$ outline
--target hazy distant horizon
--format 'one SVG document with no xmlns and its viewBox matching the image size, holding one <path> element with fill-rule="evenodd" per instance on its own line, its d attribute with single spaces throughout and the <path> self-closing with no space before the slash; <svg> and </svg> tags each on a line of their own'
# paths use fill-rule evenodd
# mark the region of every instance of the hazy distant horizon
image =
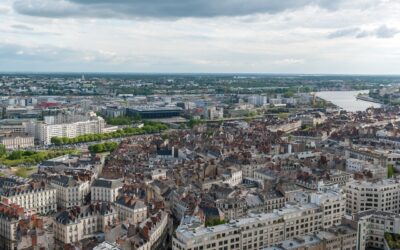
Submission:
<svg viewBox="0 0 400 250">
<path fill-rule="evenodd" d="M 115 75 L 200 75 L 233 76 L 351 76 L 358 77 L 356 76 L 367 77 L 400 77 L 400 74 L 359 74 L 325 73 L 268 73 L 246 72 L 196 72 L 109 72 L 105 71 L 101 72 L 89 71 L 80 72 L 66 71 L 65 72 L 61 71 L 39 71 L 35 72 L 23 71 L 0 71 L 0 75 L 8 75 L 6 74 L 15 75 L 31 74 L 38 75 L 55 75 L 59 74 L 76 75 L 108 75 L 106 74 Z"/>
</svg>

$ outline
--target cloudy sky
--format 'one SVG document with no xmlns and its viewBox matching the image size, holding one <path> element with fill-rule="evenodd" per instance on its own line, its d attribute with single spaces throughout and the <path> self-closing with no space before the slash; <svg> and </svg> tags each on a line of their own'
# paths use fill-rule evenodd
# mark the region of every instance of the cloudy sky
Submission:
<svg viewBox="0 0 400 250">
<path fill-rule="evenodd" d="M 0 71 L 32 71 L 51 72 L 57 71 L 92 72 L 224 72 L 270 73 L 400 74 L 400 1 L 394 0 L 123 0 L 0 0 Z"/>
</svg>

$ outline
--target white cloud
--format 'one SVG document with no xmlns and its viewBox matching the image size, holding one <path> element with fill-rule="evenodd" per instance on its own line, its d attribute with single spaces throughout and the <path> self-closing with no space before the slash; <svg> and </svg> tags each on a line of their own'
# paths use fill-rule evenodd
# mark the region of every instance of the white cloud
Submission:
<svg viewBox="0 0 400 250">
<path fill-rule="evenodd" d="M 55 13 L 66 11 L 60 6 L 50 5 L 48 0 L 38 0 L 42 5 L 30 6 L 33 0 L 24 1 L 28 8 L 51 9 L 53 15 L 48 17 L 40 17 L 18 13 L 11 8 L 16 0 L 4 0 L 0 7 L 9 10 L 0 16 L 0 69 L 29 70 L 34 69 L 44 71 L 48 70 L 63 71 L 71 70 L 90 71 L 183 72 L 245 72 L 278 73 L 397 73 L 400 61 L 400 36 L 396 34 L 400 29 L 400 2 L 393 0 L 363 0 L 341 1 L 341 5 L 331 6 L 314 4 L 299 8 L 286 8 L 278 13 L 274 12 L 253 14 L 195 18 L 191 17 L 177 18 L 110 18 L 99 18 L 91 12 L 83 19 L 82 9 L 78 9 L 80 15 L 69 15 L 61 17 Z M 71 5 L 77 4 L 62 0 L 71 12 Z M 24 51 L 23 55 L 18 55 L 17 51 Z M 376 38 L 385 38 L 375 42 Z"/>
</svg>

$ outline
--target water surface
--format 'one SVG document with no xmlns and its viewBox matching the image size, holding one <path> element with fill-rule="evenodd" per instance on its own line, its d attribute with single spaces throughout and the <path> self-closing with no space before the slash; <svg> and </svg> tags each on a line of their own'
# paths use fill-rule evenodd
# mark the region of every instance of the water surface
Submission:
<svg viewBox="0 0 400 250">
<path fill-rule="evenodd" d="M 364 94 L 369 92 L 369 90 L 362 90 L 360 91 L 326 91 L 316 92 L 316 96 L 320 98 L 330 102 L 343 109 L 347 111 L 353 112 L 360 111 L 364 111 L 368 108 L 372 106 L 377 108 L 381 106 L 380 104 L 370 102 L 361 100 L 359 100 L 355 97 L 360 93 Z"/>
</svg>

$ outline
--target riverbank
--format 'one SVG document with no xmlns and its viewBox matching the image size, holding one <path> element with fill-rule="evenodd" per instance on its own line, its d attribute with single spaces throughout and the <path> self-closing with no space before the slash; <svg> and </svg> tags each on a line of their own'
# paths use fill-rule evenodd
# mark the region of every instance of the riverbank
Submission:
<svg viewBox="0 0 400 250">
<path fill-rule="evenodd" d="M 325 100 L 344 110 L 351 112 L 364 111 L 371 107 L 380 108 L 381 104 L 374 102 L 363 100 L 357 98 L 358 96 L 367 94 L 370 92 L 367 90 L 363 90 L 359 91 L 323 91 L 315 93 L 317 97 Z"/>
<path fill-rule="evenodd" d="M 370 102 L 380 104 L 384 104 L 378 100 L 377 100 L 366 95 L 361 95 L 363 94 L 359 95 L 356 98 L 359 100 Z"/>
</svg>

